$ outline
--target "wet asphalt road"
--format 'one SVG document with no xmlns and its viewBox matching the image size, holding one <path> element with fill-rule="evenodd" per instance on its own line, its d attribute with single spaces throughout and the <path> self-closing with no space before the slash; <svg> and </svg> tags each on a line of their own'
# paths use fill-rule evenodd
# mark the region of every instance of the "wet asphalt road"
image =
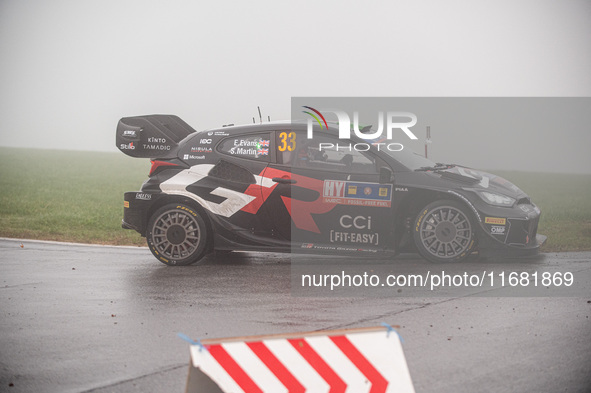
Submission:
<svg viewBox="0 0 591 393">
<path fill-rule="evenodd" d="M 195 338 L 209 338 L 371 326 L 386 322 L 398 326 L 410 372 L 417 392 L 562 392 L 591 392 L 591 290 L 585 284 L 577 297 L 499 297 L 504 293 L 492 291 L 484 298 L 477 292 L 451 292 L 442 297 L 400 297 L 382 293 L 367 298 L 345 297 L 293 297 L 290 288 L 290 255 L 253 253 L 235 253 L 221 257 L 209 257 L 201 264 L 188 267 L 170 268 L 158 263 L 145 248 L 124 248 L 43 243 L 0 240 L 0 392 L 184 392 L 189 358 L 188 344 L 177 337 L 179 331 Z M 516 262 L 523 270 L 566 269 L 573 272 L 577 280 L 591 284 L 591 253 L 564 253 Z M 403 269 L 428 262 L 405 258 L 391 263 Z"/>
</svg>

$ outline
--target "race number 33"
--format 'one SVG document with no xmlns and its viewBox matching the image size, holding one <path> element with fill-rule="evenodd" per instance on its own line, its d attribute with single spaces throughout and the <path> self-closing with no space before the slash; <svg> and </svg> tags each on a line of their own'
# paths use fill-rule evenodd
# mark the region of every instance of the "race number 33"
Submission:
<svg viewBox="0 0 591 393">
<path fill-rule="evenodd" d="M 296 136 L 295 132 L 282 132 L 279 134 L 280 142 L 278 146 L 278 150 L 281 152 L 288 151 L 294 151 L 296 148 Z"/>
</svg>

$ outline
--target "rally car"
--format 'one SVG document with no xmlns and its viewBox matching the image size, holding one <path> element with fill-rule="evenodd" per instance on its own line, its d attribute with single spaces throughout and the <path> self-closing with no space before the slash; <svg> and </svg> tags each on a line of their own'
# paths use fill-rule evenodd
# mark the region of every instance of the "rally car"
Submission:
<svg viewBox="0 0 591 393">
<path fill-rule="evenodd" d="M 175 115 L 149 115 L 123 118 L 119 121 L 116 134 L 116 146 L 128 156 L 152 159 L 149 177 L 139 190 L 124 193 L 123 228 L 134 230 L 146 238 L 150 250 L 158 260 L 168 265 L 186 265 L 196 262 L 212 251 L 254 251 L 345 254 L 372 256 L 416 252 L 432 262 L 460 261 L 476 252 L 485 256 L 522 256 L 535 254 L 546 237 L 536 233 L 541 211 L 517 186 L 498 176 L 457 165 L 435 163 L 406 149 L 375 141 L 371 143 L 353 134 L 350 140 L 338 139 L 335 126 L 315 129 L 313 139 L 307 133 L 308 125 L 304 123 L 278 122 L 224 127 L 198 132 Z"/>
</svg>

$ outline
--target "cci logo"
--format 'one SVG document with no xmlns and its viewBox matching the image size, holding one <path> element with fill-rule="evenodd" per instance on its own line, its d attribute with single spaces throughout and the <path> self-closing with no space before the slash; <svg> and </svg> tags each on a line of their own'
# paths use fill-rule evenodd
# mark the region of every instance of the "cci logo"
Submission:
<svg viewBox="0 0 591 393">
<path fill-rule="evenodd" d="M 371 229 L 371 216 L 366 217 L 364 216 L 359 216 L 353 217 L 349 215 L 342 215 L 339 221 L 341 227 L 345 228 L 349 228 L 354 227 L 357 229 Z"/>
</svg>

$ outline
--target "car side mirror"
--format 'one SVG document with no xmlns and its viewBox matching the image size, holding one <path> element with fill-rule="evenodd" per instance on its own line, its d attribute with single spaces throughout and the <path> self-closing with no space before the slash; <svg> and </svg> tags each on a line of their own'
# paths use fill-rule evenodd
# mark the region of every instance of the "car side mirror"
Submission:
<svg viewBox="0 0 591 393">
<path fill-rule="evenodd" d="M 394 181 L 394 177 L 393 173 L 390 168 L 385 167 L 381 167 L 380 170 L 379 179 L 379 183 L 382 184 L 393 183 Z"/>
</svg>

